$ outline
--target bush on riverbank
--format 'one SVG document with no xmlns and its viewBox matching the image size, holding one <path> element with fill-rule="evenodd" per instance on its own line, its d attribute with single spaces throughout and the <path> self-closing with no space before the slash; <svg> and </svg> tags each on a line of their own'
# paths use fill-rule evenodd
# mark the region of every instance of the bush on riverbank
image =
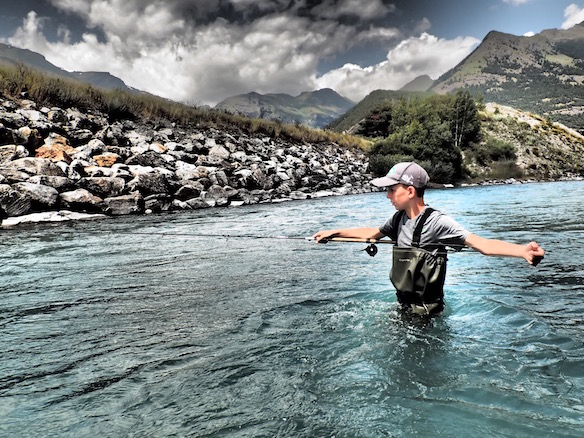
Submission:
<svg viewBox="0 0 584 438">
<path fill-rule="evenodd" d="M 448 183 L 460 180 L 467 174 L 463 166 L 463 152 L 479 142 L 481 133 L 477 105 L 468 92 L 460 91 L 455 95 L 437 95 L 421 98 L 402 99 L 388 102 L 385 107 L 374 112 L 363 123 L 363 128 L 372 127 L 376 136 L 380 132 L 378 120 L 382 118 L 386 127 L 387 136 L 377 141 L 370 150 L 370 169 L 373 174 L 378 175 L 384 174 L 392 165 L 400 161 L 415 160 L 426 168 L 432 181 L 439 183 Z"/>
</svg>

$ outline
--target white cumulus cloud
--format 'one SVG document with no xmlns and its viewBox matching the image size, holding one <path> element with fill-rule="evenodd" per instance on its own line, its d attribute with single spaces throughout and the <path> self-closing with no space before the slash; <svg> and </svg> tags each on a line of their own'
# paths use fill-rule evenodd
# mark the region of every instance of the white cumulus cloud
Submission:
<svg viewBox="0 0 584 438">
<path fill-rule="evenodd" d="M 461 37 L 450 40 L 439 39 L 424 32 L 420 37 L 406 39 L 388 53 L 386 60 L 376 65 L 364 67 L 352 64 L 347 64 L 340 68 L 329 72 L 316 79 L 316 81 L 320 88 L 328 87 L 353 100 L 359 100 L 372 91 L 378 89 L 396 90 L 418 76 L 426 74 L 435 79 L 456 65 L 469 54 L 480 41 L 472 37 Z"/>
<path fill-rule="evenodd" d="M 584 9 L 579 8 L 576 4 L 571 4 L 565 9 L 564 14 L 566 20 L 562 23 L 561 28 L 564 29 L 568 29 L 584 21 Z"/>
</svg>

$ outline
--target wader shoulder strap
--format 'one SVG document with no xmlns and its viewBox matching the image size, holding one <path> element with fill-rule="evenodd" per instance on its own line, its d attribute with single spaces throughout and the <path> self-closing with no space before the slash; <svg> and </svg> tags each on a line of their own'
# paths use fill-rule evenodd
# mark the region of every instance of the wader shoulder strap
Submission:
<svg viewBox="0 0 584 438">
<path fill-rule="evenodd" d="M 430 207 L 426 207 L 419 220 L 414 231 L 412 241 L 412 247 L 419 247 L 420 243 L 421 235 L 423 227 L 427 219 L 435 210 Z"/>
<path fill-rule="evenodd" d="M 405 213 L 405 210 L 401 210 L 397 212 L 393 215 L 391 229 L 392 232 L 389 237 L 395 242 L 397 242 L 399 225 L 402 220 Z"/>
</svg>

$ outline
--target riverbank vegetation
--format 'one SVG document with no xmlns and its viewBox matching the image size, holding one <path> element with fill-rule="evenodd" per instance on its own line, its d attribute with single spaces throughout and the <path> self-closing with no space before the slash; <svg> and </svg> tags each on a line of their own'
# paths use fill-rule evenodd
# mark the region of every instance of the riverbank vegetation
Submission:
<svg viewBox="0 0 584 438">
<path fill-rule="evenodd" d="M 397 99 L 388 100 L 369 111 L 368 115 L 352 128 L 352 132 L 370 139 L 374 142 L 369 152 L 370 170 L 376 176 L 382 175 L 397 162 L 415 160 L 427 169 L 433 182 L 439 183 L 473 182 L 486 180 L 517 179 L 554 179 L 566 177 L 581 177 L 584 173 L 584 164 L 580 158 L 584 150 L 584 137 L 565 126 L 535 115 L 495 104 L 485 104 L 482 99 L 473 97 L 467 90 L 459 90 L 455 95 L 403 96 Z"/>
</svg>

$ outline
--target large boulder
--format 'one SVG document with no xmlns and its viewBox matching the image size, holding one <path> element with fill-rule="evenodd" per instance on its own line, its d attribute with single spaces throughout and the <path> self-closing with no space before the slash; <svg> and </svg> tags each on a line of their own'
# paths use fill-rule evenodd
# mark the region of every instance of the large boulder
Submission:
<svg viewBox="0 0 584 438">
<path fill-rule="evenodd" d="M 117 177 L 85 177 L 80 179 L 77 183 L 78 186 L 87 190 L 97 196 L 104 198 L 118 196 L 124 191 L 125 185 L 125 180 Z"/>
<path fill-rule="evenodd" d="M 0 165 L 11 161 L 17 158 L 17 146 L 15 145 L 3 145 L 5 146 L 0 146 Z"/>
<path fill-rule="evenodd" d="M 170 168 L 169 163 L 158 153 L 150 150 L 140 154 L 133 156 L 126 160 L 126 164 L 131 165 L 137 165 L 145 167 L 150 167 L 157 168 L 155 167 Z"/>
<path fill-rule="evenodd" d="M 167 194 L 170 190 L 170 185 L 166 176 L 157 172 L 137 175 L 135 178 L 128 182 L 127 186 L 129 191 L 139 191 L 144 197 L 153 194 Z"/>
<path fill-rule="evenodd" d="M 200 198 L 192 198 L 194 199 L 190 199 L 185 202 L 188 207 L 188 209 L 194 209 L 192 210 L 208 208 L 214 206 L 214 204 L 206 201 Z M 176 201 L 179 202 L 181 201 Z"/>
<path fill-rule="evenodd" d="M 202 176 L 198 166 L 182 161 L 178 161 L 175 163 L 176 169 L 176 175 L 179 180 L 196 180 Z"/>
<path fill-rule="evenodd" d="M 182 201 L 186 201 L 186 200 L 194 198 L 198 198 L 205 189 L 205 188 L 200 182 L 193 181 L 184 185 L 176 192 L 174 196 L 178 199 Z"/>
<path fill-rule="evenodd" d="M 173 200 L 171 196 L 166 194 L 154 194 L 148 196 L 144 198 L 144 207 L 146 212 L 148 213 L 152 212 L 156 213 L 163 212 L 170 210 Z"/>
<path fill-rule="evenodd" d="M 210 206 L 224 206 L 228 205 L 229 201 L 229 192 L 224 188 L 218 185 L 212 185 L 207 191 L 202 193 L 202 199 Z"/>
<path fill-rule="evenodd" d="M 31 210 L 31 198 L 28 196 L 14 189 L 10 185 L 4 184 L 0 184 L 0 208 L 9 216 L 20 216 L 29 213 Z"/>
<path fill-rule="evenodd" d="M 51 187 L 55 189 L 60 192 L 63 192 L 71 190 L 74 188 L 74 182 L 68 178 L 59 176 L 36 175 L 29 178 L 27 182 L 35 184 L 39 184 Z"/>
<path fill-rule="evenodd" d="M 229 158 L 230 154 L 230 152 L 224 147 L 220 145 L 215 144 L 209 151 L 209 156 L 218 158 L 220 160 L 225 160 Z"/>
<path fill-rule="evenodd" d="M 57 164 L 52 162 L 50 159 L 29 157 L 25 158 L 21 158 L 5 164 L 6 167 L 21 171 L 31 175 L 62 176 L 67 176 L 63 170 Z"/>
<path fill-rule="evenodd" d="M 35 184 L 28 182 L 20 182 L 12 185 L 12 188 L 30 198 L 32 207 L 40 210 L 56 208 L 59 198 L 59 194 L 57 190 L 52 187 L 39 184 Z"/>
<path fill-rule="evenodd" d="M 65 192 L 60 194 L 61 206 L 68 209 L 76 211 L 97 212 L 102 211 L 103 202 L 102 198 L 94 195 L 85 189 L 80 188 L 73 191 Z"/>
<path fill-rule="evenodd" d="M 105 213 L 111 215 L 120 215 L 139 214 L 144 212 L 145 203 L 144 199 L 140 193 L 132 193 L 132 194 L 115 197 L 111 197 L 104 199 L 105 209 Z"/>
<path fill-rule="evenodd" d="M 0 167 L 0 174 L 4 183 L 12 184 L 18 182 L 22 182 L 26 181 L 32 177 L 29 174 L 19 170 L 9 167 Z"/>
</svg>

